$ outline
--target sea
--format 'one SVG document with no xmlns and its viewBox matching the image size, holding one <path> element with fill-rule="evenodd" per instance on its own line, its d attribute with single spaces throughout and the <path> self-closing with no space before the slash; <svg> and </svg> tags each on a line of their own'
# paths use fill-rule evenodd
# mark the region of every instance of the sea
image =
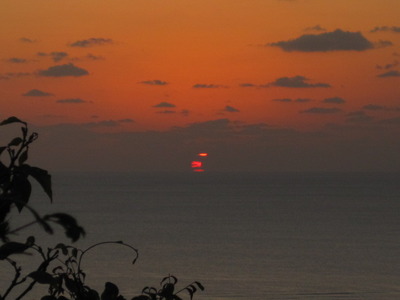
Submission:
<svg viewBox="0 0 400 300">
<path fill-rule="evenodd" d="M 111 243 L 102 244 L 87 252 L 81 266 L 86 274 L 86 285 L 101 291 L 107 281 L 115 283 L 127 300 L 140 294 L 144 287 L 152 286 L 159 290 L 161 278 L 172 275 L 178 279 L 177 290 L 195 281 L 200 282 L 206 290 L 195 292 L 194 299 L 202 300 L 328 299 L 354 299 L 373 300 L 400 299 L 400 173 L 127 173 L 77 173 L 53 173 L 54 202 L 50 202 L 39 186 L 35 186 L 30 205 L 42 213 L 66 212 L 74 216 L 85 229 L 86 237 L 74 243 L 63 237 L 63 228 L 57 227 L 54 235 L 48 236 L 36 227 L 28 228 L 13 239 L 23 239 L 34 233 L 37 243 L 52 246 L 62 242 L 84 250 L 99 242 L 122 241 L 139 250 L 139 259 L 132 265 L 135 254 L 129 247 Z M 0 288 L 4 288 L 14 271 L 4 261 L 0 261 Z M 15 260 L 30 265 L 37 257 L 33 254 L 15 256 Z M 25 299 L 39 300 L 42 286 Z M 27 222 L 31 216 L 27 210 L 17 220 Z M 184 291 L 179 294 L 182 299 L 190 299 L 190 295 Z"/>
</svg>

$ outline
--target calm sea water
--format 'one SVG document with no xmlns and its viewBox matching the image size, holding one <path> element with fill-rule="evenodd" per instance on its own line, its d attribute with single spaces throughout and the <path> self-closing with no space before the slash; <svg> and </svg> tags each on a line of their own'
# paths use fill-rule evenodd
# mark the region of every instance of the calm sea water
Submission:
<svg viewBox="0 0 400 300">
<path fill-rule="evenodd" d="M 207 290 L 195 296 L 198 300 L 325 299 L 400 299 L 400 174 L 353 173 L 349 174 L 285 173 L 276 174 L 248 173 L 226 174 L 220 173 L 154 174 L 89 174 L 53 174 L 55 202 L 49 209 L 42 193 L 35 193 L 32 203 L 35 207 L 53 212 L 66 211 L 76 216 L 87 232 L 87 237 L 76 245 L 83 249 L 96 242 L 122 240 L 140 250 L 140 257 L 136 265 L 131 264 L 132 254 L 128 249 L 105 244 L 88 253 L 83 266 L 88 276 L 86 284 L 101 289 L 106 281 L 117 283 L 127 299 L 139 294 L 144 285 L 159 287 L 159 280 L 169 274 L 175 275 L 182 286 L 196 280 L 201 281 Z M 42 236 L 41 240 L 46 243 L 56 243 L 61 239 Z"/>
</svg>

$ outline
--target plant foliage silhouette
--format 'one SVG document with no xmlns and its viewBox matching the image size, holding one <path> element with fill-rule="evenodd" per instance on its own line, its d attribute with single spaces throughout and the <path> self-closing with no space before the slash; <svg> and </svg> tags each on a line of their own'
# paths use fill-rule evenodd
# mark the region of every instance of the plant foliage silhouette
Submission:
<svg viewBox="0 0 400 300">
<path fill-rule="evenodd" d="M 129 248 L 133 253 L 133 265 L 139 257 L 137 249 L 121 241 L 107 241 L 97 243 L 83 250 L 73 246 L 60 243 L 53 247 L 45 249 L 38 244 L 34 236 L 27 236 L 24 241 L 15 241 L 11 238 L 37 224 L 48 234 L 54 234 L 54 225 L 60 226 L 71 242 L 75 242 L 84 237 L 85 232 L 74 217 L 63 212 L 42 215 L 32 207 L 30 201 L 32 189 L 31 179 L 37 181 L 49 199 L 51 204 L 53 200 L 51 176 L 46 170 L 28 164 L 29 148 L 38 137 L 37 132 L 30 133 L 27 123 L 14 116 L 0 122 L 1 127 L 5 125 L 14 124 L 20 125 L 21 132 L 20 136 L 13 138 L 6 146 L 0 146 L 0 264 L 8 264 L 11 269 L 9 281 L 5 290 L 0 292 L 0 300 L 13 299 L 17 300 L 24 299 L 38 285 L 44 285 L 48 287 L 48 291 L 40 300 L 126 300 L 119 292 L 119 288 L 113 283 L 107 281 L 101 293 L 91 288 L 85 284 L 86 274 L 81 267 L 85 254 L 93 248 L 106 244 L 111 244 Z M 177 278 L 171 274 L 161 280 L 160 288 L 150 287 L 145 287 L 140 295 L 130 299 L 135 300 L 181 300 L 180 294 L 183 292 L 192 299 L 194 294 L 199 290 L 205 290 L 200 282 L 196 281 L 176 291 Z M 23 267 L 14 256 L 25 253 L 29 250 L 40 257 L 40 262 L 34 270 L 23 271 Z M 10 227 L 10 219 L 25 209 L 33 216 L 33 221 L 16 228 Z"/>
</svg>

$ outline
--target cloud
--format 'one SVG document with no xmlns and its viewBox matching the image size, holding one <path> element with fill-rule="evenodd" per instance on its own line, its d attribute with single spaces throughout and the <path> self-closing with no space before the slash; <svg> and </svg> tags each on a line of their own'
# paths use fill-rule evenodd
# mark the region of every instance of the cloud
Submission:
<svg viewBox="0 0 400 300">
<path fill-rule="evenodd" d="M 17 78 L 24 77 L 32 75 L 31 73 L 23 72 L 9 72 L 1 74 L 0 75 L 0 80 L 8 80 L 13 78 Z"/>
<path fill-rule="evenodd" d="M 346 103 L 346 100 L 342 99 L 344 98 L 336 97 L 332 97 L 330 98 L 326 98 L 322 101 L 323 103 L 336 104 L 342 104 Z"/>
<path fill-rule="evenodd" d="M 350 112 L 345 116 L 347 117 L 346 122 L 353 123 L 367 123 L 373 121 L 374 118 L 370 116 L 369 116 L 363 111 L 353 111 L 355 112 Z"/>
<path fill-rule="evenodd" d="M 20 42 L 27 43 L 34 43 L 38 41 L 33 39 L 32 39 L 24 37 L 23 37 L 19 39 Z"/>
<path fill-rule="evenodd" d="M 226 112 L 233 113 L 240 112 L 239 110 L 231 106 L 227 105 L 224 109 L 223 111 Z"/>
<path fill-rule="evenodd" d="M 327 30 L 319 25 L 315 25 L 317 26 L 308 27 L 303 30 L 307 31 L 325 31 Z"/>
<path fill-rule="evenodd" d="M 86 75 L 90 74 L 89 73 L 88 71 L 82 68 L 78 67 L 71 63 L 68 64 L 60 65 L 50 67 L 46 70 L 40 70 L 38 73 L 39 76 L 54 77 L 64 77 L 69 76 L 78 77 Z"/>
<path fill-rule="evenodd" d="M 37 55 L 42 57 L 46 57 L 47 56 L 51 57 L 54 62 L 56 62 L 60 61 L 65 58 L 68 57 L 68 53 L 64 52 L 52 52 L 50 53 L 38 52 Z"/>
<path fill-rule="evenodd" d="M 375 28 L 370 31 L 371 32 L 387 32 L 400 33 L 400 27 L 398 26 L 376 26 Z"/>
<path fill-rule="evenodd" d="M 359 32 L 351 32 L 338 29 L 334 31 L 318 34 L 311 34 L 303 35 L 295 39 L 267 44 L 269 46 L 278 47 L 287 52 L 295 51 L 306 52 L 316 52 L 339 51 L 362 51 L 374 48 L 373 43 L 369 41 Z"/>
<path fill-rule="evenodd" d="M 387 125 L 400 125 L 400 117 L 395 117 L 393 118 L 385 119 L 380 121 L 379 123 Z"/>
<path fill-rule="evenodd" d="M 22 95 L 22 96 L 35 97 L 40 97 L 53 96 L 53 94 L 49 93 L 36 89 L 33 89 L 23 94 Z"/>
<path fill-rule="evenodd" d="M 312 107 L 312 108 L 302 111 L 301 112 L 301 113 L 318 114 L 334 114 L 343 111 L 337 108 L 330 108 L 316 107 Z"/>
<path fill-rule="evenodd" d="M 167 85 L 168 83 L 169 82 L 158 80 L 150 80 L 146 81 L 143 81 L 138 83 L 149 85 L 154 85 L 158 86 Z"/>
<path fill-rule="evenodd" d="M 152 107 L 159 108 L 170 108 L 177 107 L 173 104 L 168 102 L 161 102 L 157 104 Z"/>
<path fill-rule="evenodd" d="M 273 99 L 272 101 L 285 103 L 289 103 L 293 101 L 292 99 L 288 98 L 281 98 L 277 99 Z"/>
<path fill-rule="evenodd" d="M 91 103 L 88 101 L 84 100 L 80 98 L 69 98 L 65 99 L 60 99 L 56 101 L 57 103 L 66 104 L 74 104 Z"/>
<path fill-rule="evenodd" d="M 221 85 L 209 84 L 196 84 L 192 86 L 194 87 L 192 88 L 196 88 L 200 89 L 205 88 L 205 89 L 220 88 L 225 87 Z"/>
<path fill-rule="evenodd" d="M 372 104 L 368 104 L 368 105 L 363 106 L 363 109 L 369 110 L 373 110 L 375 111 L 380 110 L 384 110 L 385 108 L 385 106 Z"/>
<path fill-rule="evenodd" d="M 381 70 L 382 69 L 386 70 L 390 69 L 399 65 L 399 61 L 395 60 L 394 62 L 389 64 L 383 65 L 377 65 L 376 68 Z"/>
<path fill-rule="evenodd" d="M 272 86 L 282 87 L 293 88 L 315 88 L 322 87 L 324 88 L 331 87 L 329 84 L 325 83 L 309 83 L 307 82 L 309 79 L 303 76 L 296 76 L 292 77 L 282 77 L 277 79 L 273 82 L 269 84 L 265 85 L 265 87 Z"/>
<path fill-rule="evenodd" d="M 112 39 L 104 38 L 88 38 L 90 39 L 80 40 L 70 44 L 69 46 L 74 47 L 81 47 L 83 48 L 95 46 L 99 46 L 108 44 L 112 44 L 114 43 Z"/>
<path fill-rule="evenodd" d="M 14 58 L 10 58 L 5 60 L 6 62 L 19 64 L 28 62 L 28 60 L 23 58 L 12 57 Z"/>
<path fill-rule="evenodd" d="M 250 83 L 243 83 L 238 86 L 242 87 L 256 87 L 257 85 Z"/>
<path fill-rule="evenodd" d="M 400 77 L 400 72 L 396 70 L 391 70 L 393 71 L 389 71 L 378 75 L 376 76 L 380 78 L 393 77 Z"/>
<path fill-rule="evenodd" d="M 389 107 L 381 105 L 371 104 L 369 104 L 362 107 L 362 108 L 366 110 L 375 111 L 400 111 L 400 107 Z"/>
<path fill-rule="evenodd" d="M 158 114 L 174 114 L 177 112 L 173 110 L 163 110 L 161 111 L 157 111 Z"/>
</svg>

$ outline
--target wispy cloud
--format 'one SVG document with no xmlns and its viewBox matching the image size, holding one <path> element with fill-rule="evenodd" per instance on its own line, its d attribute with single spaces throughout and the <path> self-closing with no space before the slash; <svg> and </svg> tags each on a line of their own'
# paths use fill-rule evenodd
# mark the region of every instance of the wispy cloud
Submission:
<svg viewBox="0 0 400 300">
<path fill-rule="evenodd" d="M 315 26 L 305 28 L 304 30 L 307 31 L 325 31 L 327 30 L 319 25 L 315 25 Z"/>
<path fill-rule="evenodd" d="M 193 88 L 200 89 L 206 89 L 221 88 L 225 87 L 225 86 L 214 84 L 196 84 L 192 86 Z"/>
<path fill-rule="evenodd" d="M 19 39 L 20 42 L 27 43 L 33 43 L 37 42 L 37 40 L 24 37 L 23 37 Z"/>
<path fill-rule="evenodd" d="M 69 46 L 74 47 L 79 47 L 83 48 L 95 46 L 99 46 L 108 44 L 112 44 L 114 43 L 112 39 L 106 38 L 88 38 L 90 39 L 80 40 L 79 40 L 70 44 L 69 45 Z"/>
<path fill-rule="evenodd" d="M 374 118 L 370 116 L 369 116 L 363 111 L 353 111 L 355 112 L 350 112 L 346 114 L 346 122 L 353 123 L 367 123 L 373 121 Z"/>
<path fill-rule="evenodd" d="M 333 114 L 341 112 L 343 110 L 336 108 L 332 108 L 316 107 L 312 107 L 312 108 L 305 110 L 304 110 L 299 113 L 317 114 Z"/>
<path fill-rule="evenodd" d="M 173 104 L 168 102 L 161 102 L 153 106 L 155 108 L 170 108 L 177 107 Z"/>
<path fill-rule="evenodd" d="M 277 99 L 273 99 L 272 101 L 284 103 L 306 103 L 312 101 L 311 99 L 307 98 L 298 98 L 294 99 L 290 98 L 279 98 Z"/>
<path fill-rule="evenodd" d="M 236 108 L 229 105 L 227 105 L 223 110 L 223 112 L 234 113 L 240 112 L 240 110 Z"/>
<path fill-rule="evenodd" d="M 28 61 L 28 60 L 23 58 L 11 57 L 13 58 L 5 59 L 6 62 L 11 63 L 20 64 L 27 63 Z"/>
<path fill-rule="evenodd" d="M 398 26 L 376 26 L 375 28 L 370 31 L 371 32 L 387 32 L 400 33 L 400 27 Z"/>
<path fill-rule="evenodd" d="M 347 51 L 351 50 L 358 51 L 362 51 L 374 48 L 373 43 L 368 40 L 359 32 L 354 32 L 344 31 L 340 29 L 334 30 L 336 31 L 317 34 L 306 34 L 294 39 L 267 44 L 269 46 L 278 47 L 287 52 L 295 51 L 306 52 L 317 52 L 340 51 Z"/>
<path fill-rule="evenodd" d="M 22 96 L 33 97 L 42 97 L 53 96 L 53 94 L 36 89 L 33 89 L 23 94 L 22 95 Z"/>
<path fill-rule="evenodd" d="M 393 77 L 400 77 L 400 72 L 396 70 L 391 70 L 393 71 L 389 71 L 378 75 L 376 76 L 380 78 Z"/>
<path fill-rule="evenodd" d="M 329 98 L 326 98 L 322 100 L 323 103 L 334 104 L 342 104 L 346 103 L 346 100 L 342 98 L 338 97 L 333 97 Z"/>
<path fill-rule="evenodd" d="M 18 78 L 23 77 L 30 76 L 33 74 L 26 72 L 9 72 L 1 74 L 0 75 L 0 80 L 9 80 L 14 78 Z"/>
<path fill-rule="evenodd" d="M 75 104 L 92 103 L 89 101 L 87 101 L 80 98 L 69 98 L 65 99 L 60 99 L 56 101 L 57 103 L 64 104 Z"/>
<path fill-rule="evenodd" d="M 145 81 L 138 82 L 141 84 L 151 85 L 160 86 L 167 85 L 168 83 L 168 82 L 160 80 L 149 80 Z"/>
<path fill-rule="evenodd" d="M 51 57 L 51 59 L 55 62 L 61 61 L 62 60 L 67 57 L 68 57 L 68 53 L 64 52 L 52 52 L 50 53 L 38 52 L 37 55 L 43 57 Z"/>
<path fill-rule="evenodd" d="M 277 79 L 273 82 L 266 85 L 265 86 L 265 87 L 274 86 L 278 87 L 295 88 L 320 88 L 318 87 L 327 88 L 332 86 L 326 83 L 308 83 L 309 79 L 303 76 L 295 76 L 293 77 L 282 77 Z"/>
<path fill-rule="evenodd" d="M 40 76 L 51 77 L 64 77 L 68 76 L 77 77 L 88 75 L 89 73 L 88 71 L 82 68 L 78 67 L 71 63 L 68 64 L 60 65 L 50 67 L 47 69 L 38 71 L 38 75 Z"/>
</svg>

